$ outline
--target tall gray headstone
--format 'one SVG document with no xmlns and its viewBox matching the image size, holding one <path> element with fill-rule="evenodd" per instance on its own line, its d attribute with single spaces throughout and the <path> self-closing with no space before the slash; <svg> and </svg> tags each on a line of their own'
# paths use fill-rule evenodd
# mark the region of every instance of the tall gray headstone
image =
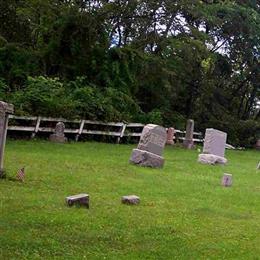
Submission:
<svg viewBox="0 0 260 260">
<path fill-rule="evenodd" d="M 188 149 L 190 149 L 194 148 L 193 136 L 194 128 L 194 120 L 190 119 L 187 120 L 186 129 L 185 138 L 183 144 L 184 147 Z"/>
<path fill-rule="evenodd" d="M 65 126 L 63 122 L 58 122 L 56 125 L 55 129 L 55 133 L 51 135 L 50 136 L 50 141 L 54 142 L 63 143 L 67 141 L 67 139 L 64 134 Z"/>
<path fill-rule="evenodd" d="M 8 124 L 8 120 L 9 114 L 13 114 L 14 110 L 14 106 L 11 104 L 10 104 L 0 101 L 0 177 L 4 175 L 4 154 L 6 139 Z"/>
<path fill-rule="evenodd" d="M 203 148 L 203 153 L 199 155 L 199 162 L 209 164 L 215 164 L 217 163 L 224 164 L 228 161 L 227 160 L 224 156 L 225 156 L 225 149 L 227 137 L 227 133 L 211 128 L 206 129 L 206 130 Z"/>
<path fill-rule="evenodd" d="M 152 124 L 149 124 L 144 127 L 137 149 L 133 149 L 132 154 L 130 160 L 131 163 L 137 164 L 142 166 L 155 167 L 163 167 L 164 162 L 164 158 L 162 156 L 163 150 L 166 142 L 167 136 L 166 129 L 160 126 Z"/>
</svg>

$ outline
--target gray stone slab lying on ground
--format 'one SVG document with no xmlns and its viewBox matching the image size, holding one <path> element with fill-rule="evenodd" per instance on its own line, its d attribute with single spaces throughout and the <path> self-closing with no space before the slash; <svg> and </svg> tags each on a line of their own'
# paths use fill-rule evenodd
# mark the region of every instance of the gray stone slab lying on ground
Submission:
<svg viewBox="0 0 260 260">
<path fill-rule="evenodd" d="M 66 202 L 68 206 L 78 205 L 79 206 L 84 206 L 88 208 L 89 208 L 89 195 L 87 194 L 76 194 L 78 195 L 74 195 L 66 197 Z"/>
<path fill-rule="evenodd" d="M 151 153 L 150 152 L 137 149 L 133 149 L 130 160 L 130 162 L 138 165 L 148 167 L 159 168 L 163 167 L 164 163 L 164 158 L 155 154 Z"/>
<path fill-rule="evenodd" d="M 152 124 L 149 124 L 144 127 L 137 149 L 133 149 L 132 154 L 130 158 L 130 163 L 136 164 L 141 166 L 145 166 L 158 168 L 159 167 L 163 167 L 164 161 L 162 154 L 166 142 L 167 136 L 166 129 L 160 126 Z"/>
<path fill-rule="evenodd" d="M 199 154 L 198 161 L 199 162 L 205 164 L 212 164 L 210 165 L 219 164 L 225 164 L 227 163 L 227 159 L 226 158 L 211 154 Z"/>
<path fill-rule="evenodd" d="M 123 204 L 136 205 L 140 203 L 140 198 L 138 196 L 134 195 L 126 195 L 128 196 L 123 196 L 121 200 Z"/>
<path fill-rule="evenodd" d="M 233 186 L 232 185 L 232 174 L 230 174 L 224 173 L 223 177 L 222 178 L 222 186 L 227 187 Z"/>
</svg>

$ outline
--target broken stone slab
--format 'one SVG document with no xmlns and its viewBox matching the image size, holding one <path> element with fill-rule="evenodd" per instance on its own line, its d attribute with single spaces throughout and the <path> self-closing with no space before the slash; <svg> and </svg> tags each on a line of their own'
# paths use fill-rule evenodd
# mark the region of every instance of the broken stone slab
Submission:
<svg viewBox="0 0 260 260">
<path fill-rule="evenodd" d="M 74 195 L 66 197 L 66 201 L 67 205 L 71 207 L 71 206 L 75 205 L 80 206 L 86 206 L 84 207 L 89 208 L 89 195 L 87 194 L 76 194 L 78 195 Z"/>
<path fill-rule="evenodd" d="M 164 159 L 163 157 L 152 153 L 144 150 L 137 149 L 133 149 L 132 152 L 131 157 L 129 161 L 134 164 L 146 167 L 161 168 L 163 167 L 164 163 Z"/>
<path fill-rule="evenodd" d="M 224 173 L 223 177 L 222 178 L 222 186 L 227 187 L 233 186 L 232 185 L 232 174 L 230 174 Z"/>
<path fill-rule="evenodd" d="M 227 163 L 227 159 L 223 157 L 212 154 L 199 154 L 198 161 L 199 162 L 203 164 L 209 164 L 213 165 L 218 164 L 225 164 Z"/>
<path fill-rule="evenodd" d="M 134 195 L 126 195 L 128 196 L 123 196 L 121 200 L 123 204 L 136 205 L 140 203 L 140 198 L 138 196 Z"/>
</svg>

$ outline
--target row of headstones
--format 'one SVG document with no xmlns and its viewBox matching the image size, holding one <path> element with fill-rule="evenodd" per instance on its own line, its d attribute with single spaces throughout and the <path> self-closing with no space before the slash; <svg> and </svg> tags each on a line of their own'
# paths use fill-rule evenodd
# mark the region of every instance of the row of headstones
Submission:
<svg viewBox="0 0 260 260">
<path fill-rule="evenodd" d="M 157 125 L 149 124 L 144 127 L 137 149 L 133 149 L 130 161 L 132 163 L 143 166 L 155 167 L 163 167 L 164 161 L 162 154 L 164 147 L 167 141 L 167 134 L 166 129 Z M 228 160 L 224 157 L 225 155 L 225 148 L 227 136 L 227 133 L 211 128 L 206 129 L 205 137 L 202 154 L 199 154 L 198 161 L 205 164 L 226 164 Z M 186 136 L 184 142 L 184 147 L 190 148 L 194 146 L 193 142 L 193 127 L 194 123 L 192 119 L 192 121 L 188 121 L 191 127 L 187 127 L 186 131 Z M 187 131 L 191 129 L 192 131 Z"/>
<path fill-rule="evenodd" d="M 166 141 L 172 142 L 173 140 L 174 129 L 168 129 L 168 136 L 165 128 L 153 124 L 149 124 L 144 127 L 137 149 L 132 150 L 132 155 L 130 159 L 130 162 L 144 166 L 157 167 L 162 167 L 164 163 L 164 159 L 162 154 Z M 221 131 L 210 128 L 211 129 L 206 129 L 203 151 L 199 156 L 198 160 L 202 163 L 213 164 L 217 163 L 224 164 L 228 161 L 224 158 L 227 134 Z M 13 105 L 0 101 L 0 177 L 3 173 L 3 164 L 4 152 L 8 123 L 8 116 L 14 112 L 14 108 Z M 65 127 L 64 123 L 60 122 L 56 125 L 55 133 L 50 136 L 50 141 L 61 142 L 65 142 L 67 139 L 64 134 Z M 188 120 L 187 123 L 184 145 L 187 148 L 193 148 L 193 140 L 194 120 Z"/>
</svg>

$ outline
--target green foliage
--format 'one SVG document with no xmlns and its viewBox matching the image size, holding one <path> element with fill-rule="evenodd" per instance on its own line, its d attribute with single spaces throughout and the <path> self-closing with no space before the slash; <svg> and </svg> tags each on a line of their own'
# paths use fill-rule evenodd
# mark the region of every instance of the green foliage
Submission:
<svg viewBox="0 0 260 260">
<path fill-rule="evenodd" d="M 149 1 L 145 0 L 137 1 L 83 1 L 35 0 L 21 1 L 10 0 L 0 2 L 0 76 L 3 80 L 0 93 L 3 99 L 13 101 L 19 114 L 40 114 L 50 116 L 83 117 L 91 119 L 153 122 L 182 129 L 187 118 L 194 118 L 198 129 L 203 130 L 206 125 L 229 130 L 230 143 L 245 145 L 253 143 L 251 130 L 239 132 L 241 128 L 248 126 L 250 121 L 259 121 L 260 79 L 259 59 L 260 55 L 260 9 L 256 1 Z M 240 128 L 236 122 L 241 122 Z"/>
</svg>

